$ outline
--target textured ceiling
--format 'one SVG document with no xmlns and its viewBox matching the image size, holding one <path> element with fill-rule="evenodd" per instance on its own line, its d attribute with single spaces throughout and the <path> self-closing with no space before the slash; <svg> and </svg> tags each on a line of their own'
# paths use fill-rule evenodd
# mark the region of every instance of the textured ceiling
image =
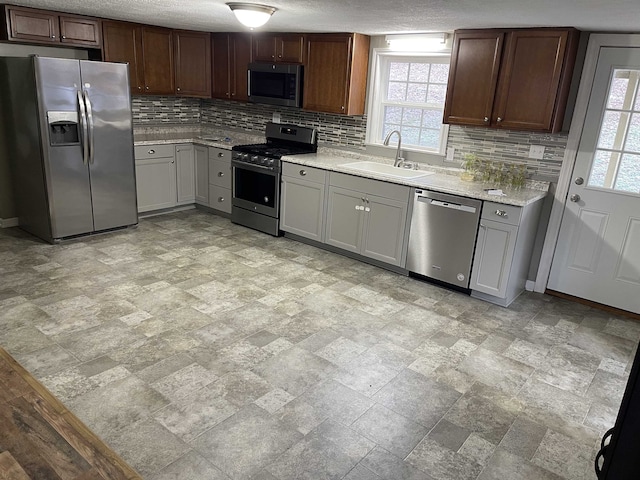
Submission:
<svg viewBox="0 0 640 480">
<path fill-rule="evenodd" d="M 252 3 L 266 3 L 279 9 L 261 30 L 279 32 L 357 32 L 371 35 L 389 33 L 437 31 L 452 31 L 458 28 L 549 26 L 574 26 L 582 30 L 597 31 L 640 32 L 640 0 L 260 0 Z M 242 30 L 223 0 L 9 0 L 8 3 L 164 26 L 207 31 L 238 31 Z"/>
</svg>

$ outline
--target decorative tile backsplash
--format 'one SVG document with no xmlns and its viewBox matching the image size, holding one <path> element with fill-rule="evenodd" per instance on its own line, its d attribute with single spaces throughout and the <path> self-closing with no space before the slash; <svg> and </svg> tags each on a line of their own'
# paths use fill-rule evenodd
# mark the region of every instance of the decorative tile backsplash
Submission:
<svg viewBox="0 0 640 480">
<path fill-rule="evenodd" d="M 466 127 L 450 125 L 447 146 L 455 149 L 454 160 L 461 162 L 464 160 L 463 156 L 468 153 L 475 153 L 479 158 L 511 164 L 526 164 L 528 173 L 537 177 L 552 180 L 558 178 L 563 160 L 567 139 L 567 133 L 550 134 L 491 129 L 479 127 Z M 529 150 L 531 145 L 541 145 L 546 148 L 542 159 L 535 159 L 529 158 Z"/>
<path fill-rule="evenodd" d="M 295 108 L 236 102 L 213 99 L 198 99 L 174 97 L 134 96 L 132 100 L 134 125 L 139 126 L 158 124 L 198 124 L 202 126 L 240 130 L 262 134 L 268 121 L 272 121 L 274 113 L 280 114 L 281 122 L 313 127 L 318 130 L 318 141 L 320 145 L 365 150 L 366 116 L 347 116 L 310 112 Z M 465 153 L 476 153 L 479 158 L 513 164 L 526 164 L 529 176 L 538 179 L 553 181 L 559 176 L 567 141 L 567 133 L 547 134 L 490 129 L 479 127 L 464 127 L 451 125 L 449 129 L 447 146 L 455 149 L 454 160 L 462 163 Z M 528 158 L 530 145 L 543 145 L 545 149 L 544 158 L 539 160 Z"/>
<path fill-rule="evenodd" d="M 137 125 L 167 123 L 186 123 L 195 124 L 200 123 L 201 113 L 201 103 L 200 99 L 176 97 L 152 96 L 132 96 L 132 102 L 133 124 Z"/>
<path fill-rule="evenodd" d="M 257 104 L 234 102 L 212 99 L 206 99 L 202 101 L 201 119 L 202 123 L 208 126 L 233 128 L 249 131 L 264 131 L 266 123 L 272 121 L 273 113 L 279 113 L 281 117 L 281 123 L 292 123 L 298 125 L 316 128 L 318 132 L 318 144 L 364 149 L 364 144 L 366 128 L 366 116 L 346 116 L 304 111 L 298 108 L 284 107 Z"/>
</svg>

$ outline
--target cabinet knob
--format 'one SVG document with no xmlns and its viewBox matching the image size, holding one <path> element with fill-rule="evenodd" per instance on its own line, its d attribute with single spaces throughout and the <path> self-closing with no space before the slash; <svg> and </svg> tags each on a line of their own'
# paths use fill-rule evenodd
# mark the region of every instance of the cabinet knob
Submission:
<svg viewBox="0 0 640 480">
<path fill-rule="evenodd" d="M 224 202 L 225 198 L 224 200 L 224 197 L 218 197 L 218 202 Z"/>
<path fill-rule="evenodd" d="M 299 174 L 302 176 L 306 176 L 307 174 L 306 170 L 302 169 L 303 170 L 300 170 Z"/>
<path fill-rule="evenodd" d="M 146 85 L 145 90 L 149 90 L 150 89 L 148 85 L 147 87 Z"/>
<path fill-rule="evenodd" d="M 498 216 L 505 218 L 508 218 L 508 213 L 506 211 L 497 209 L 494 213 Z"/>
<path fill-rule="evenodd" d="M 502 122 L 503 118 L 502 120 L 502 117 L 497 117 L 496 121 L 499 123 Z"/>
<path fill-rule="evenodd" d="M 271 55 L 271 58 L 274 59 L 275 57 L 275 55 Z"/>
<path fill-rule="evenodd" d="M 345 109 L 345 107 L 343 106 L 341 106 L 341 110 L 344 111 Z"/>
<path fill-rule="evenodd" d="M 177 87 L 177 91 L 180 92 L 181 90 L 181 88 L 179 87 Z"/>
<path fill-rule="evenodd" d="M 175 160 L 172 160 L 171 163 L 174 164 L 175 162 Z"/>
<path fill-rule="evenodd" d="M 138 90 L 141 91 L 142 89 L 142 87 L 140 86 L 138 86 Z"/>
<path fill-rule="evenodd" d="M 54 35 L 52 35 L 51 38 L 54 39 L 57 37 Z"/>
<path fill-rule="evenodd" d="M 222 172 L 218 172 L 218 177 L 224 177 L 224 173 Z"/>
<path fill-rule="evenodd" d="M 218 155 L 218 157 L 223 157 L 224 155 L 224 153 L 223 152 L 219 152 Z"/>
<path fill-rule="evenodd" d="M 66 39 L 66 36 L 62 35 L 64 36 L 61 36 L 62 39 Z"/>
<path fill-rule="evenodd" d="M 485 123 L 489 122 L 489 117 L 485 116 L 483 120 Z"/>
<path fill-rule="evenodd" d="M 151 149 L 148 151 L 148 154 L 155 154 L 155 150 Z"/>
<path fill-rule="evenodd" d="M 278 58 L 282 58 L 282 55 L 278 55 Z"/>
</svg>

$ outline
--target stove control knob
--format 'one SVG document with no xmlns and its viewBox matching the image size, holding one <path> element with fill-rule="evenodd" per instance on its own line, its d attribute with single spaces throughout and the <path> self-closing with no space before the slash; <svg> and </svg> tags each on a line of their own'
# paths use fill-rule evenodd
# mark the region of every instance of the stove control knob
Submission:
<svg viewBox="0 0 640 480">
<path fill-rule="evenodd" d="M 273 159 L 269 159 L 267 163 L 269 166 L 273 166 L 274 165 L 274 161 Z"/>
<path fill-rule="evenodd" d="M 255 155 L 251 157 L 251 162 L 254 163 L 258 163 L 259 161 L 259 156 Z"/>
<path fill-rule="evenodd" d="M 242 159 L 246 161 L 248 160 L 249 156 L 249 154 L 247 153 L 243 153 L 242 155 Z"/>
</svg>

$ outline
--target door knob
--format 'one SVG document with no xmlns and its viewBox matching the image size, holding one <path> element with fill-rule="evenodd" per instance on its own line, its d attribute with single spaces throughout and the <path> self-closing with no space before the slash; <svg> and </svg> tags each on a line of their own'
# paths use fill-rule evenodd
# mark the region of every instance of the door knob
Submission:
<svg viewBox="0 0 640 480">
<path fill-rule="evenodd" d="M 574 181 L 575 184 L 578 185 L 582 185 L 584 183 L 584 179 L 581 177 L 577 177 Z"/>
<path fill-rule="evenodd" d="M 570 197 L 570 201 L 575 203 L 580 201 L 581 199 L 580 195 L 576 194 L 572 194 Z"/>
</svg>

